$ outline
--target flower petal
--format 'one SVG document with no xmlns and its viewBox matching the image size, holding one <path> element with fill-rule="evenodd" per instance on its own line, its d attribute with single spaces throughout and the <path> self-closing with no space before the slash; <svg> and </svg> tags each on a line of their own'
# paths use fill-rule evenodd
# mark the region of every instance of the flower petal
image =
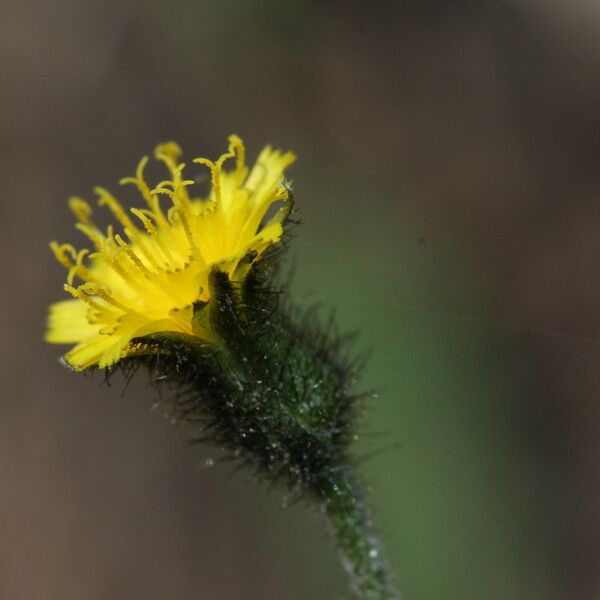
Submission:
<svg viewBox="0 0 600 600">
<path fill-rule="evenodd" d="M 98 326 L 89 324 L 87 316 L 88 310 L 88 306 L 79 300 L 74 299 L 70 299 L 54 303 L 50 306 L 47 325 L 47 330 L 45 336 L 45 341 L 52 343 L 76 343 L 98 332 Z"/>
</svg>

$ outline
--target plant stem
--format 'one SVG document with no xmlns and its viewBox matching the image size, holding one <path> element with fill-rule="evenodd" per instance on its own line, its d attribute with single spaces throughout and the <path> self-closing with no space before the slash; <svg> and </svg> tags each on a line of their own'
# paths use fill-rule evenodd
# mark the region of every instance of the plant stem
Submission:
<svg viewBox="0 0 600 600">
<path fill-rule="evenodd" d="M 319 487 L 319 493 L 322 500 L 321 509 L 328 521 L 330 532 L 337 545 L 340 562 L 349 576 L 351 589 L 359 600 L 400 600 L 400 595 L 394 583 L 392 574 L 383 556 L 379 539 L 375 531 L 367 508 L 364 502 L 361 487 L 356 477 L 350 468 L 345 468 L 330 475 Z"/>
</svg>

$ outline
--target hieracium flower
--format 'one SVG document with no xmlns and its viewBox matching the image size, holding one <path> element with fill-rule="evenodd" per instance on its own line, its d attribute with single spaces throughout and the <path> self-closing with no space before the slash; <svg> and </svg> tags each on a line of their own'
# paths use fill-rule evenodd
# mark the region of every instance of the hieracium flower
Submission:
<svg viewBox="0 0 600 600">
<path fill-rule="evenodd" d="M 143 206 L 127 209 L 105 188 L 95 188 L 99 205 L 107 207 L 118 224 L 103 231 L 93 222 L 91 205 L 79 197 L 70 198 L 69 205 L 77 219 L 76 228 L 88 238 L 93 248 L 77 250 L 71 244 L 50 244 L 55 256 L 67 269 L 66 291 L 71 297 L 50 306 L 46 341 L 74 345 L 62 358 L 73 370 L 149 367 L 155 381 L 170 382 L 179 388 L 171 403 L 171 415 L 198 428 L 197 438 L 215 443 L 263 477 L 317 502 L 326 516 L 357 597 L 378 600 L 398 598 L 392 579 L 386 566 L 353 470 L 349 442 L 355 438 L 355 412 L 365 394 L 352 393 L 358 369 L 343 338 L 321 325 L 313 312 L 303 313 L 280 299 L 285 289 L 277 285 L 276 269 L 284 236 L 288 233 L 293 199 L 284 171 L 295 161 L 295 154 L 265 147 L 252 167 L 247 167 L 243 142 L 232 134 L 227 152 L 215 160 L 194 158 L 195 174 L 180 161 L 182 151 L 173 141 L 158 146 L 153 154 L 166 172 L 166 179 L 150 185 L 145 174 L 148 158 L 141 159 L 135 175 L 120 181 L 137 187 Z M 207 192 L 198 194 L 201 173 L 211 175 Z"/>
<path fill-rule="evenodd" d="M 182 152 L 175 142 L 158 145 L 154 157 L 164 163 L 169 177 L 151 189 L 144 176 L 147 156 L 140 161 L 135 176 L 124 178 L 120 183 L 136 185 L 145 204 L 128 214 L 117 199 L 105 188 L 96 188 L 100 206 L 107 206 L 124 230 L 119 234 L 110 226 L 105 234 L 93 223 L 91 206 L 82 198 L 72 197 L 68 202 L 78 221 L 76 227 L 88 237 L 95 249 L 77 251 L 72 245 L 53 242 L 51 247 L 57 258 L 69 271 L 64 289 L 75 298 L 51 305 L 46 340 L 55 343 L 76 343 L 75 347 L 64 356 L 66 362 L 77 371 L 93 366 L 109 367 L 125 357 L 140 352 L 139 345 L 131 345 L 132 340 L 152 333 L 169 331 L 190 334 L 209 342 L 218 343 L 218 337 L 207 321 L 194 319 L 194 306 L 209 301 L 209 274 L 214 267 L 225 273 L 232 282 L 241 283 L 254 262 L 263 255 L 267 248 L 281 239 L 284 220 L 291 208 L 291 195 L 283 180 L 284 170 L 296 159 L 294 154 L 265 147 L 251 171 L 246 165 L 244 145 L 237 136 L 231 136 L 228 152 L 214 162 L 204 158 L 193 160 L 210 169 L 212 188 L 207 198 L 194 197 L 188 189 L 194 184 L 194 179 L 185 179 L 184 164 L 178 162 Z M 267 222 L 263 220 L 268 211 L 277 202 L 283 203 Z M 161 197 L 167 197 L 167 205 L 161 203 Z M 228 160 L 234 168 L 226 169 Z"/>
</svg>

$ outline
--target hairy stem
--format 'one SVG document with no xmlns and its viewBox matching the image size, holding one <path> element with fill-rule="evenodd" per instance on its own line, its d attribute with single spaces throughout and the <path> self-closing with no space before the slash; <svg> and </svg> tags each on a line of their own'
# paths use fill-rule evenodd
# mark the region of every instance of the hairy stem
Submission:
<svg viewBox="0 0 600 600">
<path fill-rule="evenodd" d="M 355 595 L 361 600 L 397 600 L 399 596 L 386 564 L 357 480 L 350 467 L 349 450 L 358 402 L 362 396 L 351 393 L 358 367 L 347 355 L 342 338 L 321 326 L 310 314 L 302 319 L 273 303 L 271 294 L 265 293 L 258 280 L 248 279 L 242 291 L 238 290 L 223 272 L 213 271 L 210 280 L 211 301 L 194 305 L 194 321 L 200 326 L 210 322 L 221 343 L 216 347 L 189 335 L 170 332 L 147 336 L 138 341 L 150 356 L 160 380 L 173 380 L 183 386 L 175 402 L 173 413 L 176 419 L 192 423 L 201 428 L 200 440 L 206 440 L 230 451 L 232 456 L 252 467 L 269 481 L 282 483 L 299 495 L 315 498 L 327 519 Z"/>
<path fill-rule="evenodd" d="M 319 493 L 322 500 L 321 509 L 327 518 L 330 532 L 337 545 L 340 561 L 350 579 L 351 589 L 359 600 L 399 600 L 400 595 L 394 583 L 392 575 L 384 559 L 379 539 L 375 531 L 358 482 L 354 474 L 348 467 L 330 475 L 319 485 Z"/>
</svg>

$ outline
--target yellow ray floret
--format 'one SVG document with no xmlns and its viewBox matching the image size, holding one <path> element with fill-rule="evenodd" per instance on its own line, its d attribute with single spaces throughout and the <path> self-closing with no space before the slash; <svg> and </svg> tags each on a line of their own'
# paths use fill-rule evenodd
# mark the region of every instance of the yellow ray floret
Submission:
<svg viewBox="0 0 600 600">
<path fill-rule="evenodd" d="M 65 289 L 73 298 L 50 305 L 46 337 L 47 342 L 76 344 L 63 358 L 73 369 L 82 370 L 93 366 L 108 367 L 137 351 L 131 345 L 131 339 L 158 332 L 171 331 L 192 334 L 214 343 L 217 339 L 213 331 L 192 324 L 193 303 L 209 300 L 208 277 L 212 268 L 217 267 L 228 274 L 232 281 L 242 282 L 252 262 L 261 256 L 269 246 L 279 241 L 283 233 L 283 223 L 290 209 L 291 197 L 283 178 L 284 170 L 295 161 L 295 154 L 264 147 L 251 170 L 246 166 L 244 144 L 233 134 L 229 139 L 229 150 L 215 161 L 199 158 L 192 161 L 209 168 L 211 188 L 207 198 L 193 197 L 191 193 L 195 180 L 184 178 L 184 164 L 179 162 L 181 150 L 175 142 L 158 145 L 153 156 L 166 167 L 168 178 L 154 186 L 148 185 L 144 173 L 149 157 L 140 160 L 135 176 L 122 179 L 120 184 L 134 184 L 144 201 L 144 206 L 126 211 L 118 200 L 104 188 L 95 188 L 99 206 L 106 206 L 120 225 L 118 232 L 110 225 L 105 233 L 93 223 L 91 206 L 79 197 L 70 198 L 69 205 L 77 220 L 76 228 L 88 237 L 94 249 L 77 250 L 69 244 L 50 243 L 57 260 L 68 270 Z M 267 220 L 267 214 L 274 203 L 281 204 Z"/>
</svg>

